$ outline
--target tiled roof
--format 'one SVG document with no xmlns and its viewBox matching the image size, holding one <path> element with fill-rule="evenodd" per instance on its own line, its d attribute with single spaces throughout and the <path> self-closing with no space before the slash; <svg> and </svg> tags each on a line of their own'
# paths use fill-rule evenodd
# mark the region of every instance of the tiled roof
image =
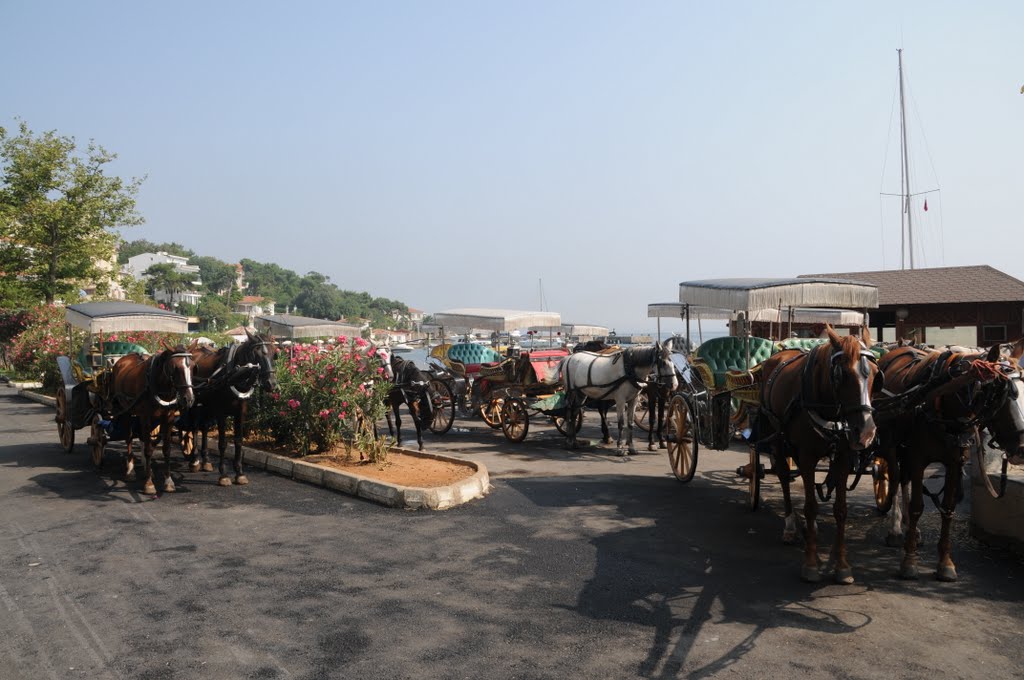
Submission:
<svg viewBox="0 0 1024 680">
<path fill-rule="evenodd" d="M 799 278 L 812 278 L 825 277 L 860 281 L 878 285 L 880 306 L 896 305 L 974 303 L 993 302 L 1024 302 L 1024 282 L 988 265 L 928 268 L 924 269 L 812 274 L 802 274 Z"/>
</svg>

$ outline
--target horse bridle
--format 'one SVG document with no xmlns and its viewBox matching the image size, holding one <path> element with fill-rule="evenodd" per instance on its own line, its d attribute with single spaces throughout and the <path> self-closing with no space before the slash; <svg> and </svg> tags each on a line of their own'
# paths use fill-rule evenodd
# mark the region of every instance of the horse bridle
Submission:
<svg viewBox="0 0 1024 680">
<path fill-rule="evenodd" d="M 191 352 L 173 352 L 168 356 L 160 355 L 153 360 L 152 369 L 148 374 L 147 380 L 152 381 L 152 374 L 156 372 L 156 364 L 157 360 L 161 360 L 160 372 L 170 379 L 172 386 L 175 391 L 175 398 L 170 401 L 166 401 L 160 398 L 156 384 L 149 385 L 157 404 L 165 408 L 177 405 L 181 399 L 180 391 L 184 389 L 190 389 L 194 386 L 191 383 L 191 377 L 188 371 L 192 360 Z M 186 382 L 182 384 L 176 384 L 173 376 L 168 369 L 171 365 L 171 360 L 179 357 L 184 359 L 185 374 L 187 378 Z"/>
</svg>

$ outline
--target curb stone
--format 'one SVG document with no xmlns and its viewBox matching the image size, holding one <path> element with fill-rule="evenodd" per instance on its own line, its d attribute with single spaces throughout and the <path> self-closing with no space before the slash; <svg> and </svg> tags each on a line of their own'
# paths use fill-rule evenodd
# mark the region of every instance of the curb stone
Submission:
<svg viewBox="0 0 1024 680">
<path fill-rule="evenodd" d="M 395 452 L 407 455 L 451 462 L 474 468 L 475 472 L 471 477 L 454 484 L 438 487 L 407 487 L 336 469 L 331 467 L 303 461 L 249 447 L 243 445 L 243 460 L 246 465 L 276 473 L 297 480 L 358 497 L 395 508 L 444 510 L 486 495 L 490 487 L 488 472 L 482 463 L 464 460 L 442 455 L 395 448 Z"/>
<path fill-rule="evenodd" d="M 395 447 L 393 451 L 406 455 L 451 462 L 473 468 L 476 472 L 470 477 L 454 484 L 438 487 L 409 487 L 394 484 L 325 466 L 294 459 L 243 445 L 243 461 L 248 466 L 273 472 L 293 479 L 369 500 L 394 508 L 442 510 L 455 507 L 486 495 L 490 487 L 488 471 L 482 463 L 436 454 Z M 56 399 L 27 389 L 18 389 L 18 396 L 51 407 L 56 407 Z"/>
</svg>

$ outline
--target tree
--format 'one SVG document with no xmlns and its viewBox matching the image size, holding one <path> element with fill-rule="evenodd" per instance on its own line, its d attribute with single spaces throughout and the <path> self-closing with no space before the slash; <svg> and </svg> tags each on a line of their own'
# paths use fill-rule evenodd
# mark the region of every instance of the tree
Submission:
<svg viewBox="0 0 1024 680">
<path fill-rule="evenodd" d="M 50 304 L 59 297 L 77 298 L 77 291 L 84 284 L 108 279 L 112 274 L 102 272 L 95 263 L 113 259 L 116 234 L 112 229 L 140 224 L 144 219 L 136 212 L 135 197 L 142 179 L 125 180 L 105 174 L 106 166 L 117 157 L 91 141 L 83 153 L 79 152 L 75 140 L 52 131 L 36 135 L 21 121 L 17 135 L 0 126 L 0 164 L 3 173 L 0 182 L 0 240 L 7 246 L 0 250 L 0 275 L 8 286 L 18 287 Z"/>
<path fill-rule="evenodd" d="M 177 294 L 191 288 L 192 275 L 178 272 L 173 264 L 167 263 L 159 263 L 150 266 L 143 274 L 147 279 L 147 286 L 149 294 L 155 297 L 157 292 L 163 291 L 169 298 L 169 306 L 173 306 Z"/>
<path fill-rule="evenodd" d="M 190 257 L 190 263 L 199 267 L 201 280 L 205 289 L 209 292 L 216 295 L 230 295 L 230 292 L 236 281 L 236 271 L 235 266 L 224 262 L 214 257 L 204 256 Z"/>
<path fill-rule="evenodd" d="M 223 332 L 242 323 L 244 319 L 243 315 L 234 314 L 229 306 L 215 296 L 206 296 L 201 299 L 197 309 L 197 315 L 200 319 L 201 326 L 204 330 Z"/>
</svg>

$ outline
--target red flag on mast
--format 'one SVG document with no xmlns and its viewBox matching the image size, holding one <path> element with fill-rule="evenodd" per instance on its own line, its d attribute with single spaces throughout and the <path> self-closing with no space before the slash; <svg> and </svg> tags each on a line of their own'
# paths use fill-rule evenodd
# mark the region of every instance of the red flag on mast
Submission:
<svg viewBox="0 0 1024 680">
<path fill-rule="evenodd" d="M 926 200 L 925 198 L 923 207 L 924 211 L 928 211 L 928 209 L 927 198 Z"/>
</svg>

